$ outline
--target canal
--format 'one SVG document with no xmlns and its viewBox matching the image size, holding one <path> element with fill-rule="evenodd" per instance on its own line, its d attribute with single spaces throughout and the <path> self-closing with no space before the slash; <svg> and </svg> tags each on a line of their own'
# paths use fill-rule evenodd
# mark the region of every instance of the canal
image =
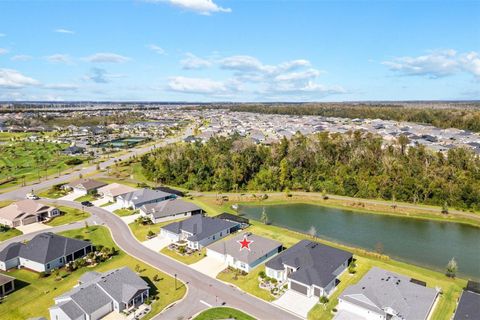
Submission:
<svg viewBox="0 0 480 320">
<path fill-rule="evenodd" d="M 264 209 L 271 224 L 305 233 L 315 229 L 318 237 L 328 240 L 373 251 L 380 249 L 392 258 L 444 272 L 448 262 L 453 256 L 457 261 L 460 275 L 480 280 L 480 228 L 470 226 L 462 224 L 434 221 L 430 221 L 364 213 L 308 204 L 289 204 L 285 205 L 247 206 L 240 206 L 238 211 L 246 217 L 259 221 Z"/>
</svg>

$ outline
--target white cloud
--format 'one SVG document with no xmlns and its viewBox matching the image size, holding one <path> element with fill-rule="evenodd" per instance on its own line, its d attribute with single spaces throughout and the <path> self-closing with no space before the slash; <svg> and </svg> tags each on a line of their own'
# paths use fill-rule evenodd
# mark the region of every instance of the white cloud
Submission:
<svg viewBox="0 0 480 320">
<path fill-rule="evenodd" d="M 2 33 L 0 33 L 0 37 L 6 37 L 6 34 Z"/>
<path fill-rule="evenodd" d="M 53 63 L 63 63 L 67 64 L 71 63 L 71 59 L 69 55 L 65 54 L 55 54 L 47 56 L 46 55 L 45 59 Z"/>
<path fill-rule="evenodd" d="M 169 90 L 180 92 L 246 99 L 246 97 L 258 96 L 260 100 L 275 97 L 306 99 L 317 98 L 333 94 L 343 94 L 348 92 L 342 86 L 328 86 L 317 82 L 317 78 L 323 73 L 319 70 L 311 67 L 310 61 L 303 59 L 292 60 L 273 65 L 265 64 L 255 57 L 244 55 L 237 55 L 206 60 L 189 53 L 186 58 L 180 62 L 184 69 L 202 68 L 218 65 L 223 70 L 233 72 L 228 80 L 222 81 L 205 78 L 198 78 L 174 77 L 169 79 Z"/>
<path fill-rule="evenodd" d="M 185 58 L 180 61 L 181 65 L 183 69 L 200 69 L 210 67 L 212 64 L 209 60 L 198 57 L 191 53 L 187 53 Z"/>
<path fill-rule="evenodd" d="M 70 34 L 75 34 L 75 32 L 71 30 L 63 28 L 58 28 L 53 31 L 57 33 Z"/>
<path fill-rule="evenodd" d="M 476 52 L 471 52 L 464 54 L 460 57 L 459 61 L 462 69 L 466 72 L 470 72 L 471 73 L 476 77 L 480 77 L 480 55 Z"/>
<path fill-rule="evenodd" d="M 147 49 L 148 48 L 158 54 L 163 55 L 166 53 L 164 49 L 159 46 L 158 46 L 154 44 L 149 44 L 151 45 L 147 45 Z"/>
<path fill-rule="evenodd" d="M 385 65 L 391 70 L 397 72 L 402 75 L 413 76 L 425 76 L 431 78 L 438 78 L 453 75 L 462 72 L 469 73 L 477 77 L 480 76 L 480 59 L 477 52 L 472 52 L 460 54 L 452 49 L 444 50 L 433 51 L 425 55 L 414 57 L 407 56 L 403 57 L 397 57 L 390 61 L 385 61 L 381 63 Z"/>
<path fill-rule="evenodd" d="M 94 54 L 84 58 L 84 60 L 95 63 L 122 63 L 126 62 L 130 60 L 130 58 L 118 54 L 112 53 L 97 53 L 95 54 Z"/>
<path fill-rule="evenodd" d="M 146 2 L 159 3 L 164 2 L 169 3 L 174 6 L 179 7 L 186 10 L 195 12 L 204 15 L 209 15 L 213 13 L 223 12 L 226 13 L 232 12 L 230 8 L 225 8 L 221 7 L 215 3 L 211 0 L 145 0 Z"/>
<path fill-rule="evenodd" d="M 179 92 L 188 93 L 214 94 L 224 93 L 228 91 L 228 86 L 224 83 L 220 81 L 217 81 L 206 78 L 191 78 L 180 76 L 169 78 L 168 87 L 170 90 Z"/>
<path fill-rule="evenodd" d="M 91 72 L 85 76 L 83 79 L 92 81 L 96 83 L 106 83 L 110 82 L 109 78 L 108 77 L 108 73 L 105 69 L 99 68 L 93 68 L 89 71 Z"/>
<path fill-rule="evenodd" d="M 17 88 L 21 88 L 26 86 L 30 86 L 39 85 L 39 81 L 32 78 L 24 75 L 16 70 L 10 69 L 0 69 L 0 87 L 13 89 Z"/>
<path fill-rule="evenodd" d="M 12 57 L 11 58 L 12 61 L 28 61 L 32 59 L 32 57 L 28 55 L 25 55 L 21 54 L 19 55 L 15 55 Z"/>
<path fill-rule="evenodd" d="M 4 55 L 4 54 L 8 53 L 8 50 L 4 48 L 0 48 L 0 55 Z"/>
</svg>

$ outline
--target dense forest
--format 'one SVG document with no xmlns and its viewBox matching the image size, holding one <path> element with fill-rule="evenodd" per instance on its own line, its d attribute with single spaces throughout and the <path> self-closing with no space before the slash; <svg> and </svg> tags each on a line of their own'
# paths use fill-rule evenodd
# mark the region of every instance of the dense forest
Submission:
<svg viewBox="0 0 480 320">
<path fill-rule="evenodd" d="M 404 121 L 428 124 L 442 128 L 457 128 L 476 132 L 480 132 L 480 109 L 476 108 L 444 108 L 422 107 L 415 107 L 400 105 L 383 105 L 361 104 L 355 105 L 333 104 L 298 104 L 296 105 L 235 105 L 230 107 L 230 110 L 237 111 L 273 114 L 306 115 L 313 115 L 331 117 L 354 118 L 363 118 Z"/>
<path fill-rule="evenodd" d="M 447 155 L 429 152 L 423 146 L 407 147 L 408 139 L 402 135 L 397 142 L 386 147 L 382 145 L 382 138 L 370 134 L 355 132 L 347 134 L 336 134 L 320 133 L 307 137 L 298 133 L 290 140 L 284 139 L 271 146 L 257 145 L 238 136 L 214 138 L 205 143 L 169 145 L 144 156 L 141 161 L 145 176 L 155 182 L 179 186 L 196 190 L 238 191 L 249 190 L 278 191 L 299 190 L 323 192 L 362 198 L 378 198 L 428 204 L 442 205 L 446 203 L 452 207 L 480 210 L 480 159 L 467 149 L 459 148 L 450 150 Z"/>
</svg>

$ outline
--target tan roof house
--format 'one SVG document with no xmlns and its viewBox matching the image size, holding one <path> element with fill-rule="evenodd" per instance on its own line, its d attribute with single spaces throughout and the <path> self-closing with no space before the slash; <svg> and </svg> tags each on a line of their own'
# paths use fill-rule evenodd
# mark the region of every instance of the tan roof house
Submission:
<svg viewBox="0 0 480 320">
<path fill-rule="evenodd" d="M 80 195 L 85 195 L 89 193 L 91 193 L 106 185 L 106 183 L 99 181 L 91 179 L 81 179 L 73 181 L 66 185 L 66 187 L 72 189 L 73 192 Z"/>
<path fill-rule="evenodd" d="M 119 196 L 137 190 L 135 188 L 117 183 L 113 183 L 102 187 L 97 190 L 98 194 L 105 198 L 106 199 L 111 202 L 115 202 L 117 196 Z"/>
<path fill-rule="evenodd" d="M 16 227 L 29 224 L 48 219 L 52 217 L 58 216 L 60 212 L 57 208 L 43 204 L 39 202 L 32 200 L 27 199 L 16 202 L 5 207 L 0 209 L 0 224 L 6 225 L 12 227 Z"/>
</svg>

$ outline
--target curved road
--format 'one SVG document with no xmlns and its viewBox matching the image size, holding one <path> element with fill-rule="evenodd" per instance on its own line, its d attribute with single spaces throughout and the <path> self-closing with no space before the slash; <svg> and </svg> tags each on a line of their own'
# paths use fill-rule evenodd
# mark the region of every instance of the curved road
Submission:
<svg viewBox="0 0 480 320">
<path fill-rule="evenodd" d="M 179 280 L 187 284 L 188 290 L 186 297 L 155 317 L 155 319 L 187 319 L 210 306 L 220 306 L 223 302 L 228 306 L 240 309 L 259 319 L 274 319 L 278 320 L 291 319 L 301 319 L 296 316 L 278 307 L 250 295 L 232 286 L 226 284 L 218 280 L 205 275 L 175 260 L 149 249 L 144 246 L 132 235 L 128 226 L 117 216 L 100 207 L 90 207 L 85 209 L 91 213 L 93 218 L 101 221 L 109 228 L 114 240 L 119 247 L 128 254 L 158 269 L 171 275 L 177 274 Z M 52 203 L 81 209 L 81 204 L 73 201 L 59 200 L 48 200 Z"/>
</svg>

